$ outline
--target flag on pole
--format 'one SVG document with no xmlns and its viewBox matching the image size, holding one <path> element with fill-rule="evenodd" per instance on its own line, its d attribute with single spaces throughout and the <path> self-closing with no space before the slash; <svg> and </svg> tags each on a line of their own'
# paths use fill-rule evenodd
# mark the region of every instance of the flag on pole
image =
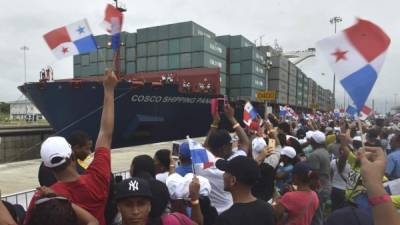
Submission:
<svg viewBox="0 0 400 225">
<path fill-rule="evenodd" d="M 191 154 L 191 159 L 193 164 L 203 164 L 204 169 L 205 168 L 209 166 L 210 162 L 208 157 L 207 150 L 198 142 L 194 140 L 189 137 L 187 137 L 187 142 L 188 140 L 189 147 Z"/>
<path fill-rule="evenodd" d="M 249 127 L 251 125 L 252 121 L 257 119 L 257 116 L 258 114 L 256 110 L 252 105 L 250 102 L 247 102 L 244 107 L 243 114 L 243 122 Z"/>
<path fill-rule="evenodd" d="M 379 27 L 371 22 L 366 20 L 358 19 L 356 24 L 332 36 L 318 42 L 317 45 L 321 53 L 328 61 L 333 70 L 338 77 L 343 87 L 353 101 L 358 113 L 362 110 L 373 87 L 384 62 L 386 53 L 390 43 L 390 39 L 384 31 Z"/>
<path fill-rule="evenodd" d="M 285 105 L 285 107 L 283 106 L 279 106 L 280 111 L 279 109 L 279 115 L 283 117 L 286 116 L 287 112 L 287 109 Z"/>
<path fill-rule="evenodd" d="M 123 18 L 123 13 L 115 7 L 110 4 L 108 4 L 105 11 L 105 16 L 102 25 L 106 30 L 106 31 L 112 35 L 111 42 L 112 48 L 114 53 L 119 50 L 120 42 L 120 34 L 122 30 Z"/>
<path fill-rule="evenodd" d="M 86 19 L 84 19 L 71 24 L 55 29 L 47 33 L 43 36 L 47 44 L 57 59 L 61 59 L 70 56 L 74 55 L 87 53 L 92 52 L 97 50 L 97 45 L 90 28 L 88 23 Z"/>
<path fill-rule="evenodd" d="M 362 120 L 366 120 L 371 113 L 372 111 L 372 109 L 367 106 L 364 106 L 360 113 L 360 117 L 358 117 Z"/>
</svg>

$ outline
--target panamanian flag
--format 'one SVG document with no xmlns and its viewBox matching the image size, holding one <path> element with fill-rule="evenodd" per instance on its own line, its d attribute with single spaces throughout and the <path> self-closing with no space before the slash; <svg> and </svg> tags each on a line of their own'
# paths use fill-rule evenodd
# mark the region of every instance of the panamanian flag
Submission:
<svg viewBox="0 0 400 225">
<path fill-rule="evenodd" d="M 70 56 L 74 55 L 87 53 L 92 52 L 97 50 L 97 45 L 90 28 L 86 18 L 69 25 L 58 28 L 49 32 L 44 35 L 44 38 L 47 44 L 57 59 L 61 59 Z"/>
<path fill-rule="evenodd" d="M 108 4 L 105 10 L 104 20 L 103 21 L 101 25 L 106 29 L 106 31 L 112 35 L 111 42 L 112 48 L 114 53 L 119 49 L 120 43 L 120 34 L 122 30 L 123 20 L 123 13 L 115 7 L 110 4 Z"/>
<path fill-rule="evenodd" d="M 194 140 L 189 137 L 187 137 L 187 142 L 188 140 L 189 147 L 191 154 L 191 159 L 193 164 L 202 164 L 204 169 L 211 167 L 209 166 L 212 166 L 212 162 L 210 162 L 207 151 L 200 143 Z"/>
<path fill-rule="evenodd" d="M 328 61 L 335 74 L 338 76 L 340 82 L 345 90 L 351 98 L 357 111 L 360 112 L 363 108 L 372 89 L 376 81 L 385 59 L 386 53 L 391 41 L 385 32 L 379 27 L 370 21 L 359 19 L 356 24 L 332 36 L 322 40 L 317 43 L 317 47 Z"/>
<path fill-rule="evenodd" d="M 244 122 L 246 126 L 250 127 L 250 126 L 252 122 L 253 121 L 257 119 L 257 116 L 258 114 L 256 110 L 252 105 L 250 102 L 246 102 L 246 103 L 244 107 L 243 116 L 243 122 Z"/>
</svg>

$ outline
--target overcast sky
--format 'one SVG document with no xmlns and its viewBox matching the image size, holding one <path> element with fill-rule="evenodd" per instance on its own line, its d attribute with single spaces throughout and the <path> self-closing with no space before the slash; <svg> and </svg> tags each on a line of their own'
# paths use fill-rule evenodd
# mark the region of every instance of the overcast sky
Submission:
<svg viewBox="0 0 400 225">
<path fill-rule="evenodd" d="M 400 92 L 398 88 L 400 79 L 398 74 L 399 68 L 400 51 L 399 0 L 339 0 L 333 1 L 319 0 L 145 0 L 126 0 L 127 11 L 125 17 L 124 31 L 133 32 L 138 28 L 192 20 L 214 32 L 218 35 L 231 34 L 242 34 L 252 41 L 263 35 L 263 43 L 273 44 L 276 38 L 284 50 L 302 50 L 314 46 L 317 41 L 332 34 L 334 29 L 328 20 L 335 15 L 343 18 L 343 22 L 338 25 L 338 31 L 354 24 L 356 18 L 360 17 L 374 22 L 382 27 L 392 39 L 385 63 L 369 100 L 369 105 L 374 98 L 376 109 L 381 111 L 385 110 L 385 100 L 388 109 L 394 104 L 395 94 Z M 50 64 L 54 69 L 56 79 L 72 77 L 72 58 L 57 61 L 43 40 L 42 35 L 53 29 L 76 21 L 86 17 L 95 35 L 104 33 L 100 26 L 105 6 L 113 0 L 38 0 L 34 1 L 22 0 L 9 1 L 1 0 L 0 19 L 0 27 L 4 27 L 0 33 L 0 67 L 2 71 L 0 78 L 0 101 L 10 101 L 18 99 L 21 95 L 16 87 L 24 82 L 23 52 L 19 49 L 24 45 L 28 46 L 27 57 L 27 81 L 38 81 L 40 68 Z M 332 72 L 322 58 L 318 56 L 299 64 L 299 67 L 324 87 L 331 89 L 333 77 Z M 338 102 L 343 103 L 343 91 L 338 82 L 336 98 Z M 400 104 L 400 95 L 396 101 Z"/>
</svg>

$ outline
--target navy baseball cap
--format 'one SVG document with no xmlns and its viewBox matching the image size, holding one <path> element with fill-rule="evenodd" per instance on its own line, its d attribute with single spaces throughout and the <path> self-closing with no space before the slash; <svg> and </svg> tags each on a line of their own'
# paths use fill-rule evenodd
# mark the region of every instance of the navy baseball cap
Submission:
<svg viewBox="0 0 400 225">
<path fill-rule="evenodd" d="M 152 199 L 152 194 L 149 183 L 145 180 L 141 178 L 133 177 L 128 179 L 124 180 L 116 185 L 115 192 L 115 200 L 117 201 L 128 198 L 133 197 L 142 197 Z"/>
</svg>

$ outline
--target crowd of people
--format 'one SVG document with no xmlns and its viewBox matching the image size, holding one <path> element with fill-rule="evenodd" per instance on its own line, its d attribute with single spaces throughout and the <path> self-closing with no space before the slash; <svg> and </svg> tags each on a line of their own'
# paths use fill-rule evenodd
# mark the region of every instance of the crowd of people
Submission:
<svg viewBox="0 0 400 225">
<path fill-rule="evenodd" d="M 91 141 L 83 132 L 75 132 L 67 140 L 62 137 L 50 137 L 42 143 L 40 155 L 43 162 L 40 167 L 39 178 L 40 185 L 32 199 L 26 212 L 6 202 L 0 204 L 0 224 L 51 225 L 93 224 L 108 225 L 120 224 L 125 225 L 240 225 L 320 225 L 324 224 L 391 225 L 400 224 L 400 219 L 395 206 L 399 206 L 399 196 L 392 193 L 384 183 L 393 182 L 400 178 L 400 130 L 396 125 L 398 121 L 387 120 L 383 123 L 363 123 L 326 115 L 317 120 L 301 118 L 297 121 L 278 118 L 271 114 L 244 129 L 235 117 L 234 109 L 229 105 L 225 105 L 224 114 L 214 113 L 210 129 L 203 144 L 206 153 L 207 163 L 193 163 L 191 144 L 187 141 L 180 143 L 178 157 L 172 156 L 170 148 L 158 150 L 154 156 L 142 155 L 134 157 L 130 166 L 130 178 L 114 177 L 111 170 L 111 156 L 110 152 L 114 123 L 114 89 L 118 81 L 112 70 L 106 70 L 104 82 L 104 103 L 98 136 L 94 149 L 94 156 L 90 157 Z M 220 127 L 221 116 L 227 117 L 234 134 Z"/>
</svg>

